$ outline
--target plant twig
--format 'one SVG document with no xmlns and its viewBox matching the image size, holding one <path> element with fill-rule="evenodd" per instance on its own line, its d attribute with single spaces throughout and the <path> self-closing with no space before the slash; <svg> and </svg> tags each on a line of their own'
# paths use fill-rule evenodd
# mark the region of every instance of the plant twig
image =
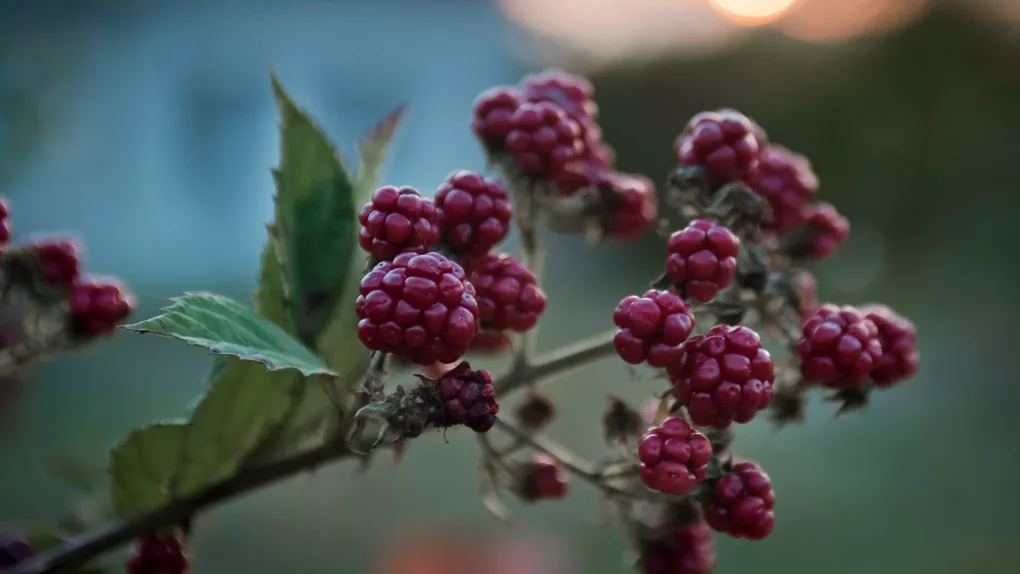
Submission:
<svg viewBox="0 0 1020 574">
<path fill-rule="evenodd" d="M 497 418 L 495 425 L 515 439 L 525 443 L 532 447 L 553 457 L 569 472 L 588 482 L 606 494 L 629 498 L 645 499 L 654 500 L 658 498 L 649 492 L 635 492 L 619 488 L 611 485 L 606 482 L 601 472 L 584 465 L 577 456 L 558 444 L 543 438 L 529 434 L 511 423 Z"/>
<path fill-rule="evenodd" d="M 549 214 L 538 201 L 538 195 L 543 191 L 533 186 L 525 192 L 521 193 L 515 218 L 521 237 L 524 265 L 533 273 L 537 285 L 541 287 L 545 268 L 547 248 L 547 237 L 549 229 Z M 522 334 L 516 352 L 515 362 L 526 365 L 533 359 L 537 348 L 537 326 Z"/>
<path fill-rule="evenodd" d="M 58 547 L 40 554 L 11 568 L 3 570 L 1 574 L 46 574 L 86 564 L 100 554 L 128 543 L 161 527 L 185 522 L 206 509 L 240 495 L 342 459 L 356 456 L 341 437 L 325 444 L 277 461 L 246 467 L 238 474 L 187 497 L 175 500 L 162 507 L 130 520 L 116 523 L 72 539 Z M 539 358 L 534 365 L 516 366 L 493 383 L 500 397 L 511 394 L 532 380 L 542 381 L 601 358 L 613 351 L 612 338 L 603 335 L 568 346 Z M 385 368 L 382 357 L 374 358 L 366 377 L 366 383 Z"/>
</svg>

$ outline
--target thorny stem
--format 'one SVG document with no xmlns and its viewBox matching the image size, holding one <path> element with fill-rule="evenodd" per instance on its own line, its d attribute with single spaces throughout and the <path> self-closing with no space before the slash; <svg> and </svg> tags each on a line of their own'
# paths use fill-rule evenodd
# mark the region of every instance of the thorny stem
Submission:
<svg viewBox="0 0 1020 574">
<path fill-rule="evenodd" d="M 556 443 L 528 433 L 509 422 L 496 418 L 495 425 L 513 438 L 553 457 L 569 472 L 590 483 L 607 494 L 629 498 L 646 499 L 655 499 L 650 493 L 628 491 L 608 484 L 601 472 L 584 466 L 573 453 Z"/>
<path fill-rule="evenodd" d="M 182 524 L 208 508 L 244 494 L 342 459 L 357 456 L 341 437 L 319 446 L 277 461 L 244 468 L 234 476 L 210 486 L 190 496 L 174 500 L 162 507 L 130 520 L 119 522 L 72 539 L 61 546 L 40 554 L 9 569 L 3 570 L 1 574 L 45 574 L 82 565 L 105 552 L 128 543 L 161 527 Z M 499 396 L 507 396 L 531 381 L 543 381 L 604 357 L 613 351 L 612 337 L 604 334 L 578 343 L 540 357 L 531 365 L 516 365 L 493 383 Z M 382 354 L 376 354 L 366 376 L 366 382 L 386 366 Z"/>
</svg>

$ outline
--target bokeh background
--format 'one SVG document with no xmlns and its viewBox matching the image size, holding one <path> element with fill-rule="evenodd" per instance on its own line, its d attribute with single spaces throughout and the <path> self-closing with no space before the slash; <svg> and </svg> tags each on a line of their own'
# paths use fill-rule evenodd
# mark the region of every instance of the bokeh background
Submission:
<svg viewBox="0 0 1020 574">
<path fill-rule="evenodd" d="M 411 106 L 393 149 L 386 180 L 431 191 L 451 169 L 484 169 L 484 158 L 469 129 L 470 104 L 480 90 L 552 64 L 591 75 L 608 137 L 620 154 L 620 167 L 662 180 L 672 165 L 671 142 L 688 118 L 701 109 L 735 106 L 763 123 L 774 140 L 809 154 L 822 181 L 822 194 L 853 221 L 852 237 L 835 259 L 815 266 L 823 299 L 844 303 L 884 300 L 917 322 L 924 366 L 915 381 L 877 396 L 868 413 L 833 419 L 833 406 L 813 401 L 806 424 L 776 432 L 763 419 L 739 428 L 738 451 L 769 469 L 778 495 L 775 535 L 761 544 L 719 538 L 719 572 L 992 574 L 1016 572 L 1020 557 L 1019 380 L 1015 371 L 1020 197 L 1020 0 L 435 0 L 312 1 L 0 0 L 0 190 L 11 202 L 17 239 L 52 230 L 73 230 L 87 243 L 89 269 L 123 276 L 141 299 L 137 317 L 151 316 L 174 293 L 204 288 L 244 299 L 253 289 L 264 224 L 271 218 L 271 177 L 279 143 L 267 72 L 271 67 L 342 148 L 398 103 Z M 464 432 L 415 440 L 399 467 L 383 455 L 364 476 L 348 463 L 329 467 L 217 509 L 201 518 L 193 542 L 196 574 L 255 573 L 456 572 L 438 557 L 490 546 L 507 573 L 626 573 L 625 544 L 614 527 L 598 526 L 595 491 L 579 483 L 565 502 L 511 509 L 521 524 L 513 536 L 485 511 L 477 497 L 477 443 Z M 75 500 L 75 491 L 40 471 L 41 460 L 66 453 L 102 464 L 108 448 L 136 425 L 184 414 L 211 360 L 199 350 L 162 340 L 124 334 L 84 355 L 64 357 L 42 366 L 9 394 L 0 417 L 0 521 L 54 519 Z M 541 325 L 542 346 L 552 346 L 610 327 L 610 311 L 621 296 L 640 290 L 659 269 L 664 248 L 656 239 L 596 249 L 565 236 L 552 248 L 547 290 L 552 304 Z M 617 360 L 568 375 L 550 390 L 565 408 L 552 432 L 582 454 L 600 450 L 599 420 L 607 392 L 638 402 L 652 387 L 633 382 Z M 535 559 L 533 566 L 515 566 L 508 557 Z"/>
</svg>

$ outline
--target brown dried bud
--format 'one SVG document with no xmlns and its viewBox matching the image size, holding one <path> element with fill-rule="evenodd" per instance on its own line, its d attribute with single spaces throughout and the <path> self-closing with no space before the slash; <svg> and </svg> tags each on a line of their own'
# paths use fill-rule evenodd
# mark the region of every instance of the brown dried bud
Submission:
<svg viewBox="0 0 1020 574">
<path fill-rule="evenodd" d="M 618 398 L 610 396 L 608 400 L 608 405 L 603 417 L 604 437 L 607 444 L 612 447 L 622 447 L 626 448 L 637 443 L 647 426 L 640 413 L 635 410 Z"/>
<path fill-rule="evenodd" d="M 523 429 L 532 432 L 538 431 L 545 427 L 556 415 L 555 403 L 549 397 L 535 393 L 531 393 L 528 397 L 516 410 L 515 417 L 518 421 Z"/>
</svg>

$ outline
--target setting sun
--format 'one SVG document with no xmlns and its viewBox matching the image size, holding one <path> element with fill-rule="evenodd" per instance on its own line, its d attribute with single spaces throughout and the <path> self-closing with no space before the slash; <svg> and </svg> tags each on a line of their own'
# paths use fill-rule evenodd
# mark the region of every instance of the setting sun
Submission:
<svg viewBox="0 0 1020 574">
<path fill-rule="evenodd" d="M 758 25 L 772 22 L 789 10 L 798 0 L 709 0 L 710 4 L 726 17 L 735 22 L 747 25 Z"/>
</svg>

